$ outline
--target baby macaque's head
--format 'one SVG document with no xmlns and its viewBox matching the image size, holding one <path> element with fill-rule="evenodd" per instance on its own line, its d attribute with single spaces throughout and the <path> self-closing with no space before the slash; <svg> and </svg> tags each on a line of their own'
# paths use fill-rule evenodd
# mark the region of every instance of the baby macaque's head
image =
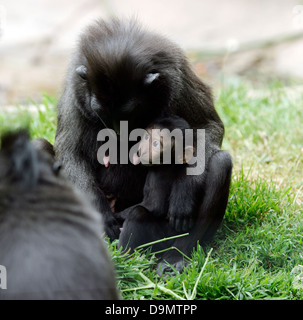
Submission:
<svg viewBox="0 0 303 320">
<path fill-rule="evenodd" d="M 188 163 L 192 158 L 195 150 L 193 146 L 193 141 L 191 141 L 191 145 L 187 145 L 185 139 L 185 129 L 190 129 L 188 123 L 180 117 L 174 116 L 175 117 L 162 118 L 156 121 L 147 128 L 145 133 L 142 137 L 139 145 L 138 152 L 133 155 L 133 164 L 136 165 L 141 162 L 142 164 L 147 166 L 161 164 L 181 164 Z"/>
</svg>

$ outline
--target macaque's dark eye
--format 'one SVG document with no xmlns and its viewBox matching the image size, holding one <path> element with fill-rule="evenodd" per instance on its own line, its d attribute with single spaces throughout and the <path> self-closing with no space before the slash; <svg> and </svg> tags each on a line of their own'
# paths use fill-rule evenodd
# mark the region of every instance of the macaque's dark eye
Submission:
<svg viewBox="0 0 303 320">
<path fill-rule="evenodd" d="M 150 137 L 151 136 L 147 133 L 146 133 L 144 138 L 146 139 L 144 140 L 148 140 Z"/>
<path fill-rule="evenodd" d="M 158 149 L 159 147 L 160 149 L 160 142 L 158 140 L 154 140 L 153 142 L 153 146 Z"/>
<path fill-rule="evenodd" d="M 60 162 L 56 161 L 53 165 L 53 173 L 54 171 L 55 175 L 59 175 L 60 172 L 62 168 L 62 164 Z"/>
</svg>

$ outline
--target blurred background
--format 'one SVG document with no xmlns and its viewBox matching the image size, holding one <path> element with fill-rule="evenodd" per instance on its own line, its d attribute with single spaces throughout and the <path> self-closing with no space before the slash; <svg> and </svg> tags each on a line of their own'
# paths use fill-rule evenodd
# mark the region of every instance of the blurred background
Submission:
<svg viewBox="0 0 303 320">
<path fill-rule="evenodd" d="M 287 86 L 300 86 L 303 82 L 303 0 L 221 0 L 217 1 L 203 0 L 81 0 L 74 1 L 69 0 L 0 0 L 0 106 L 24 103 L 30 100 L 39 101 L 43 93 L 59 96 L 70 56 L 77 42 L 78 35 L 84 27 L 97 17 L 107 18 L 114 15 L 127 18 L 135 16 L 145 25 L 152 30 L 159 31 L 178 43 L 187 53 L 197 73 L 215 87 L 220 86 L 226 79 L 248 81 L 261 88 L 272 80 L 278 79 Z"/>
</svg>

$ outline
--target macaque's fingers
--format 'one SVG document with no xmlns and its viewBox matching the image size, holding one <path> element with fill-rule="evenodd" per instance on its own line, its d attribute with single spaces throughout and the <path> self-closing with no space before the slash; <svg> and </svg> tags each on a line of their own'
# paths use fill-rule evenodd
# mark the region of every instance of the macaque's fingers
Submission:
<svg viewBox="0 0 303 320">
<path fill-rule="evenodd" d="M 109 203 L 109 206 L 112 212 L 115 213 L 115 205 L 117 200 L 113 194 L 108 194 L 110 195 L 106 195 L 106 197 Z"/>
<path fill-rule="evenodd" d="M 116 199 L 115 198 L 109 202 L 109 205 L 112 212 L 115 213 L 115 209 Z"/>
<path fill-rule="evenodd" d="M 182 223 L 183 223 L 182 219 L 178 219 L 178 217 L 175 221 L 175 230 L 179 232 L 183 231 L 182 230 Z"/>
<path fill-rule="evenodd" d="M 104 156 L 103 159 L 104 164 L 106 168 L 108 167 L 110 163 L 110 159 L 109 156 Z"/>
<path fill-rule="evenodd" d="M 189 219 L 185 218 L 184 220 L 183 218 L 182 230 L 183 232 L 187 232 L 189 229 Z"/>
<path fill-rule="evenodd" d="M 170 216 L 169 219 L 169 223 L 172 228 L 175 228 L 175 220 L 173 216 Z"/>
</svg>

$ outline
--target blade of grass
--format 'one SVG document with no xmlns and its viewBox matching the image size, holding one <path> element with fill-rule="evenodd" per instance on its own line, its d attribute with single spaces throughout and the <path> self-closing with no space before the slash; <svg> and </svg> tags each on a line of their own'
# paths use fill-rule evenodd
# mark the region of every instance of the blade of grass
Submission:
<svg viewBox="0 0 303 320">
<path fill-rule="evenodd" d="M 185 300 L 185 299 L 174 292 L 172 290 L 168 289 L 161 285 L 157 284 L 155 284 L 142 273 L 140 271 L 139 274 L 148 284 L 149 285 L 154 286 L 154 289 L 157 286 L 159 290 L 160 290 L 165 293 L 172 296 L 178 300 Z"/>
<path fill-rule="evenodd" d="M 203 266 L 200 272 L 195 284 L 191 295 L 188 300 L 194 300 L 196 297 L 197 291 L 197 287 L 199 282 L 201 278 L 205 268 L 207 264 L 210 257 L 211 253 L 213 249 L 214 248 L 211 248 L 208 253 Z"/>
<path fill-rule="evenodd" d="M 170 237 L 160 239 L 160 240 L 155 241 L 144 244 L 137 247 L 137 249 L 139 249 L 149 246 L 159 243 L 170 240 L 186 236 L 190 235 L 188 234 L 190 233 L 186 233 L 184 234 L 178 235 Z"/>
</svg>

